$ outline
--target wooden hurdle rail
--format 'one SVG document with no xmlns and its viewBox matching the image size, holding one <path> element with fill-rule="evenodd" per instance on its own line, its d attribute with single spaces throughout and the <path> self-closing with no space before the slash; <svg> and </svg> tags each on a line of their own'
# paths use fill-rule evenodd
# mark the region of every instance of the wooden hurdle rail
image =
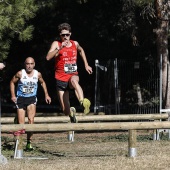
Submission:
<svg viewBox="0 0 170 170">
<path fill-rule="evenodd" d="M 80 122 L 107 122 L 116 121 L 120 121 L 145 120 L 155 120 L 168 119 L 168 114 L 164 113 L 166 114 L 135 114 L 117 115 L 94 115 L 78 116 L 76 117 L 79 123 Z M 70 122 L 70 120 L 68 116 L 53 116 L 49 117 L 35 117 L 34 120 L 35 123 L 66 123 Z M 10 124 L 14 122 L 14 118 L 12 117 L 2 117 L 1 120 L 1 124 Z M 28 120 L 26 117 L 25 120 L 26 124 L 28 121 Z"/>
<path fill-rule="evenodd" d="M 153 121 L 155 122 L 113 122 L 93 123 L 70 123 L 66 124 L 60 123 L 54 124 L 56 123 L 44 124 L 2 124 L 1 127 L 1 132 L 4 133 L 8 133 L 12 131 L 16 131 L 20 129 L 25 129 L 27 133 L 28 132 L 44 133 L 51 132 L 75 131 L 104 131 L 123 130 L 131 130 L 135 129 L 136 130 L 163 129 L 170 129 L 170 122 L 168 121 L 161 122 L 157 122 Z"/>
<path fill-rule="evenodd" d="M 87 116 L 77 114 L 76 116 L 79 123 L 82 122 L 105 122 L 122 121 L 143 121 L 147 120 L 154 121 L 159 120 L 166 119 L 170 116 L 167 114 L 156 114 L 152 113 L 154 114 L 134 114 L 116 115 L 85 115 Z M 49 117 L 35 117 L 34 120 L 35 123 L 66 123 L 70 122 L 70 120 L 68 116 L 53 116 Z M 4 124 L 13 124 L 14 120 L 14 118 L 12 117 L 2 117 L 1 119 L 1 123 Z M 158 140 L 160 139 L 160 135 L 159 135 L 161 131 L 155 129 L 153 133 L 153 140 Z M 68 140 L 70 141 L 74 141 L 74 131 L 70 132 L 68 132 Z M 28 120 L 26 117 L 25 120 L 26 124 L 28 121 Z M 170 132 L 169 134 L 169 139 L 170 137 Z"/>
<path fill-rule="evenodd" d="M 169 120 L 164 122 L 116 122 L 96 123 L 74 123 L 62 124 L 64 123 L 52 124 L 7 124 L 1 125 L 1 132 L 6 133 L 8 133 L 12 131 L 16 131 L 20 129 L 24 129 L 27 132 L 45 133 L 50 132 L 56 132 L 75 131 L 104 131 L 123 130 L 128 130 L 129 132 L 128 151 L 130 157 L 135 157 L 137 156 L 136 143 L 137 139 L 136 138 L 136 130 L 143 130 L 148 129 L 146 130 L 153 129 L 170 129 L 170 124 Z"/>
</svg>

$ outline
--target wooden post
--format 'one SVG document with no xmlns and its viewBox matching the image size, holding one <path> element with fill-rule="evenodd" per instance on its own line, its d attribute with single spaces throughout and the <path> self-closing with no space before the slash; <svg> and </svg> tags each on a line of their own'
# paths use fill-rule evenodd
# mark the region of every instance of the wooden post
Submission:
<svg viewBox="0 0 170 170">
<path fill-rule="evenodd" d="M 23 158 L 23 141 L 22 134 L 21 134 L 17 136 L 16 135 L 16 140 L 15 149 L 14 158 L 17 159 Z"/>
<path fill-rule="evenodd" d="M 170 141 L 170 128 L 168 131 L 168 138 Z M 168 121 L 170 121 L 170 113 L 168 113 Z"/>
<path fill-rule="evenodd" d="M 157 140 L 157 130 L 155 128 L 153 131 L 153 140 Z"/>
<path fill-rule="evenodd" d="M 153 129 L 153 140 L 157 140 L 157 129 Z M 154 120 L 156 122 L 159 120 Z"/>
<path fill-rule="evenodd" d="M 69 131 L 68 134 L 68 141 L 73 142 L 74 142 L 74 131 Z"/>
<path fill-rule="evenodd" d="M 136 157 L 137 156 L 136 143 L 137 140 L 136 135 L 136 130 L 129 130 L 129 141 L 128 146 L 129 144 L 128 148 L 129 152 L 129 157 Z"/>
<path fill-rule="evenodd" d="M 15 147 L 14 158 L 21 159 L 19 158 L 23 158 L 23 141 L 22 134 L 26 133 L 25 132 L 25 129 L 23 129 L 13 132 L 14 135 L 16 140 Z"/>
<path fill-rule="evenodd" d="M 158 128 L 159 129 L 154 129 L 156 132 L 156 140 L 160 140 L 160 129 Z M 161 122 L 160 119 L 158 120 L 154 120 L 154 122 Z M 164 114 L 159 114 L 162 115 Z"/>
</svg>

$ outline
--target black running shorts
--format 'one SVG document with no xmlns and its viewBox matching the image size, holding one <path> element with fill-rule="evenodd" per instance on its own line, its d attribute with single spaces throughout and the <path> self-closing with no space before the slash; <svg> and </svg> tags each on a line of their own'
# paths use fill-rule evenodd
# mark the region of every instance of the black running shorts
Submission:
<svg viewBox="0 0 170 170">
<path fill-rule="evenodd" d="M 69 82 L 59 81 L 61 80 L 56 80 L 56 85 L 57 91 L 64 91 L 71 90 L 69 87 Z"/>
<path fill-rule="evenodd" d="M 19 109 L 26 109 L 27 107 L 28 106 L 32 104 L 36 105 L 37 101 L 37 97 L 35 96 L 31 97 L 19 97 L 17 98 L 16 107 Z"/>
</svg>

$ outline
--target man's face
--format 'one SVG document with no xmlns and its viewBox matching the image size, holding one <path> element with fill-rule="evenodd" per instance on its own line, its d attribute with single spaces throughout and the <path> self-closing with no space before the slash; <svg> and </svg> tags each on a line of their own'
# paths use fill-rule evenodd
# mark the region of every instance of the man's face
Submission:
<svg viewBox="0 0 170 170">
<path fill-rule="evenodd" d="M 60 34 L 60 36 L 62 41 L 66 41 L 70 40 L 71 33 L 67 30 L 62 30 Z"/>
<path fill-rule="evenodd" d="M 34 70 L 35 64 L 35 63 L 33 59 L 27 59 L 25 62 L 25 68 L 27 72 L 32 72 L 33 68 Z"/>
</svg>

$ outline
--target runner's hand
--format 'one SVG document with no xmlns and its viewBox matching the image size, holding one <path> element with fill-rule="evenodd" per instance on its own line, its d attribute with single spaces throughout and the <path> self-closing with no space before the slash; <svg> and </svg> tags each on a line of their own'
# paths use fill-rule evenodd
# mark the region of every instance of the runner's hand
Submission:
<svg viewBox="0 0 170 170">
<path fill-rule="evenodd" d="M 51 99 L 48 95 L 45 99 L 47 104 L 50 104 L 51 103 Z"/>
<path fill-rule="evenodd" d="M 15 103 L 17 102 L 17 100 L 16 96 L 12 97 L 11 96 L 11 100 Z"/>
<path fill-rule="evenodd" d="M 85 68 L 88 73 L 91 74 L 93 73 L 92 68 L 90 66 L 86 66 Z"/>
<path fill-rule="evenodd" d="M 69 42 L 67 41 L 63 41 L 61 46 L 61 50 L 62 48 L 67 46 Z"/>
</svg>

